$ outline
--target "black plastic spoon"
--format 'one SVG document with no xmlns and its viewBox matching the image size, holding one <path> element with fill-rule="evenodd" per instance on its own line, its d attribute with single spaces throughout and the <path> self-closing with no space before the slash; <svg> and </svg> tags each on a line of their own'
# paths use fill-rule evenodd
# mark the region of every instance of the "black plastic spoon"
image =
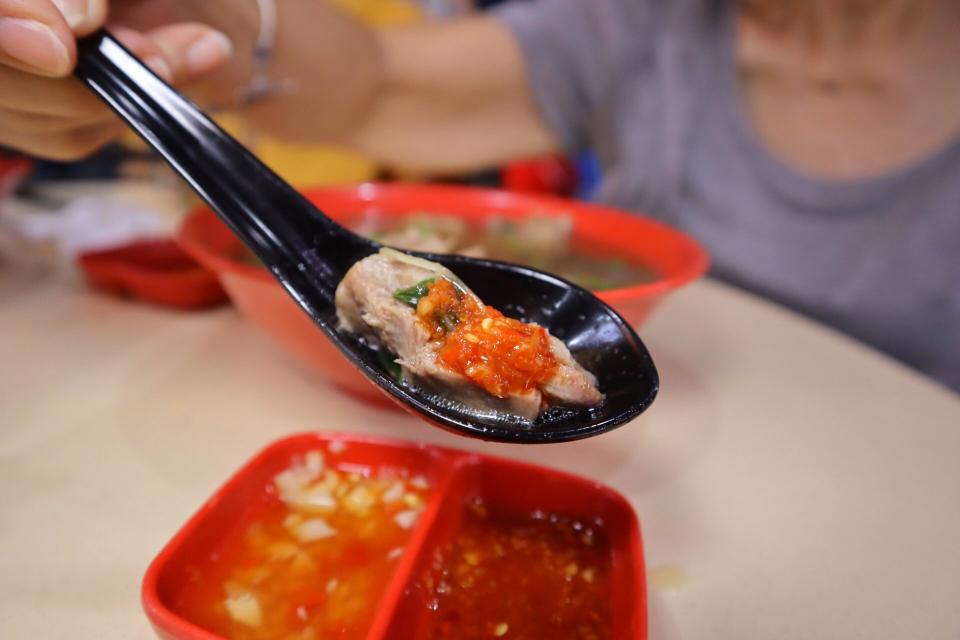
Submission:
<svg viewBox="0 0 960 640">
<path fill-rule="evenodd" d="M 628 324 L 593 294 L 558 277 L 522 266 L 459 256 L 416 254 L 449 267 L 488 304 L 524 321 L 539 323 L 567 344 L 579 362 L 596 375 L 606 401 L 593 408 L 552 407 L 531 423 L 478 416 L 396 382 L 383 367 L 376 351 L 338 329 L 333 299 L 336 287 L 352 263 L 379 250 L 380 246 L 334 223 L 190 102 L 154 74 L 104 30 L 79 41 L 76 76 L 99 96 L 178 172 L 268 268 L 298 304 L 357 368 L 398 402 L 438 426 L 472 437 L 508 442 L 541 443 L 573 440 L 606 432 L 634 418 L 648 407 L 658 392 L 658 373 L 647 350 Z"/>
</svg>

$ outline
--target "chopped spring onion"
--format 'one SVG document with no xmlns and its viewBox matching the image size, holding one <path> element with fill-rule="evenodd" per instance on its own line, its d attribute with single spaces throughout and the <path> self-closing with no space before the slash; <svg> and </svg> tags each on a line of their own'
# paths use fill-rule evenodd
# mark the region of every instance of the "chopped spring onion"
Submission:
<svg viewBox="0 0 960 640">
<path fill-rule="evenodd" d="M 460 278 L 447 268 L 437 263 L 426 260 L 388 247 L 380 248 L 379 253 L 387 258 L 421 268 L 433 273 L 450 281 L 457 286 L 457 288 L 465 292 L 470 291 Z"/>
<path fill-rule="evenodd" d="M 377 356 L 382 366 L 395 381 L 399 383 L 403 383 L 402 367 L 396 362 L 397 355 L 381 347 L 377 352 Z"/>
<path fill-rule="evenodd" d="M 393 294 L 393 298 L 410 306 L 416 308 L 420 300 L 428 294 L 429 288 L 436 280 L 436 278 L 427 278 L 410 287 L 396 290 Z"/>
</svg>

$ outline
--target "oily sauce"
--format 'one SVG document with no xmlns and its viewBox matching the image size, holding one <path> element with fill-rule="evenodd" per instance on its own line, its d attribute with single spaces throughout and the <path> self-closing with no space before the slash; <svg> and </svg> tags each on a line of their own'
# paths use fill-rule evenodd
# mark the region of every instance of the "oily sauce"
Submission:
<svg viewBox="0 0 960 640">
<path fill-rule="evenodd" d="M 506 317 L 494 308 L 485 305 L 474 296 L 460 290 L 445 278 L 437 278 L 417 304 L 416 314 L 430 333 L 431 339 L 443 342 L 436 355 L 441 364 L 471 380 L 491 394 L 500 397 L 524 393 L 538 388 L 553 377 L 559 365 L 550 349 L 548 334 L 544 328 Z"/>
<path fill-rule="evenodd" d="M 466 510 L 461 527 L 452 542 L 435 553 L 429 566 L 419 578 L 421 588 L 428 594 L 424 626 L 416 638 L 424 640 L 477 640 L 501 637 L 512 640 L 606 640 L 611 638 L 610 548 L 601 526 L 538 511 L 525 517 L 492 514 L 482 502 L 472 502 Z"/>
</svg>

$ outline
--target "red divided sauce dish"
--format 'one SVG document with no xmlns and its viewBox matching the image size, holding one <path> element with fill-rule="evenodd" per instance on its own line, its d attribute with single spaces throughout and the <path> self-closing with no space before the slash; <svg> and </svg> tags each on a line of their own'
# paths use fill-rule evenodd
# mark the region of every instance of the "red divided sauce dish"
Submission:
<svg viewBox="0 0 960 640">
<path fill-rule="evenodd" d="M 708 254 L 696 241 L 679 231 L 651 219 L 587 203 L 545 196 L 451 186 L 407 184 L 388 185 L 364 184 L 359 186 L 305 191 L 304 195 L 332 218 L 348 226 L 371 211 L 383 218 L 401 218 L 417 212 L 440 212 L 463 219 L 471 225 L 480 225 L 492 215 L 514 222 L 536 216 L 563 216 L 571 218 L 573 247 L 635 259 L 656 272 L 657 277 L 651 282 L 598 292 L 598 296 L 612 306 L 630 323 L 637 327 L 666 296 L 702 275 L 708 267 Z M 333 347 L 267 271 L 241 258 L 247 252 L 241 243 L 209 210 L 201 207 L 190 214 L 179 231 L 178 242 L 197 260 L 217 274 L 238 310 L 275 339 L 285 350 L 324 375 L 331 383 L 362 399 L 395 406 Z"/>
<path fill-rule="evenodd" d="M 145 576 L 142 596 L 146 612 L 160 638 L 183 640 L 290 638 L 317 640 L 327 637 L 400 640 L 582 638 L 629 640 L 646 639 L 646 603 L 642 546 L 638 522 L 628 502 L 613 490 L 586 479 L 532 465 L 436 447 L 345 435 L 312 433 L 289 437 L 268 446 L 217 491 L 154 559 Z"/>
<path fill-rule="evenodd" d="M 195 261 L 173 240 L 162 239 L 140 241 L 119 247 L 83 253 L 77 259 L 78 264 L 92 286 L 103 291 L 117 295 L 134 297 L 154 304 L 181 309 L 195 309 L 213 306 L 227 301 L 227 297 L 216 275 Z"/>
</svg>

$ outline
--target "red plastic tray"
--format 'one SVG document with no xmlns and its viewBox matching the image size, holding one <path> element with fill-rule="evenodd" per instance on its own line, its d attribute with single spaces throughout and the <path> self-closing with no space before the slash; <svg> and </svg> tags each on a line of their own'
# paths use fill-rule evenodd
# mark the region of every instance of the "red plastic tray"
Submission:
<svg viewBox="0 0 960 640">
<path fill-rule="evenodd" d="M 538 509 L 582 520 L 602 519 L 610 547 L 612 572 L 608 591 L 612 594 L 612 627 L 616 640 L 646 640 L 647 620 L 644 563 L 640 527 L 632 507 L 620 494 L 596 482 L 551 469 L 493 457 L 430 446 L 341 434 L 306 433 L 280 440 L 259 453 L 220 488 L 178 532 L 152 562 L 144 578 L 142 596 L 144 608 L 159 637 L 165 640 L 222 640 L 219 636 L 198 626 L 174 612 L 170 605 L 195 569 L 268 493 L 264 491 L 275 475 L 309 450 L 326 450 L 331 440 L 347 444 L 343 452 L 337 454 L 339 460 L 376 468 L 381 466 L 402 467 L 427 477 L 434 489 L 380 602 L 367 636 L 369 640 L 416 637 L 416 630 L 423 622 L 423 607 L 411 582 L 436 548 L 453 538 L 466 500 L 479 495 L 491 509 L 522 512 Z"/>
<path fill-rule="evenodd" d="M 216 275 L 195 261 L 171 239 L 140 241 L 118 247 L 81 254 L 76 261 L 93 287 L 113 294 L 138 298 L 151 303 L 181 309 L 199 309 L 226 303 L 227 296 Z"/>
</svg>

